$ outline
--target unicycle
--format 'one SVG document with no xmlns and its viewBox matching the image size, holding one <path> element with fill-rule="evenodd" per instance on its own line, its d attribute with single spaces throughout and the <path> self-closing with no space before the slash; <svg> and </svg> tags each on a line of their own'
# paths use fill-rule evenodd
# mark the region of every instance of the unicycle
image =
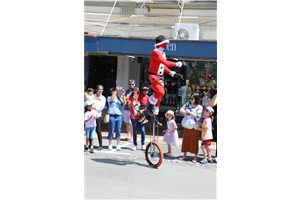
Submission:
<svg viewBox="0 0 300 200">
<path fill-rule="evenodd" d="M 155 136 L 155 123 L 153 119 L 153 130 L 152 135 L 153 133 L 153 138 L 151 141 L 151 134 L 150 137 L 150 142 L 146 147 L 145 152 L 145 156 L 146 160 L 150 167 L 157 168 L 162 164 L 163 160 L 163 153 L 162 149 L 158 143 L 157 141 L 156 143 Z M 158 134 L 157 136 L 157 140 L 158 142 Z M 158 127 L 157 129 L 157 134 L 158 132 Z"/>
</svg>

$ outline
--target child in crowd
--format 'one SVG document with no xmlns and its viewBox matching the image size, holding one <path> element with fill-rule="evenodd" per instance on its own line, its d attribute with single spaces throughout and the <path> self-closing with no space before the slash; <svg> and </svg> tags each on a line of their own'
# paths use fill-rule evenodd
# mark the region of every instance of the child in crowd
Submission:
<svg viewBox="0 0 300 200">
<path fill-rule="evenodd" d="M 140 103 L 141 104 L 139 109 L 139 113 L 141 117 L 140 118 L 138 121 L 138 122 L 142 122 L 142 124 L 145 124 L 149 121 L 146 118 L 145 113 L 144 115 L 144 110 L 146 109 L 148 101 L 149 101 L 149 96 L 147 96 L 148 90 L 149 90 L 148 87 L 143 87 L 142 92 L 141 96 L 140 94 L 138 100 Z"/>
<path fill-rule="evenodd" d="M 210 145 L 213 138 L 212 133 L 212 122 L 211 118 L 214 111 L 213 108 L 209 107 L 206 107 L 204 110 L 204 115 L 205 117 L 202 124 L 202 128 L 195 126 L 196 131 L 197 130 L 201 130 L 202 132 L 202 140 L 201 147 L 203 154 L 204 159 L 200 161 L 201 164 L 205 164 L 209 162 L 209 163 L 213 163 L 213 161 L 211 157 L 211 152 L 209 148 Z M 208 154 L 208 158 L 207 160 L 207 156 Z"/>
<path fill-rule="evenodd" d="M 88 87 L 87 92 L 85 95 L 85 101 L 89 101 L 93 103 L 94 99 L 100 100 L 101 102 L 101 99 L 93 95 L 94 91 L 94 89 L 93 88 L 89 88 Z"/>
<path fill-rule="evenodd" d="M 85 122 L 86 140 L 86 144 L 84 152 L 88 152 L 89 147 L 88 145 L 90 139 L 90 153 L 94 153 L 93 145 L 93 141 L 95 133 L 96 125 L 96 119 L 99 118 L 96 111 L 93 108 L 92 110 L 92 105 L 93 103 L 89 101 L 86 101 L 84 105 L 87 111 L 85 112 L 85 116 L 84 118 Z"/>
<path fill-rule="evenodd" d="M 167 125 L 168 129 L 164 130 L 163 133 L 165 133 L 163 141 L 167 143 L 168 147 L 168 152 L 164 154 L 167 156 L 172 156 L 171 144 L 172 145 L 176 147 L 179 147 L 178 133 L 177 130 L 178 128 L 176 124 L 175 119 L 174 112 L 170 110 L 168 110 L 165 114 L 166 119 L 167 121 Z"/>
</svg>

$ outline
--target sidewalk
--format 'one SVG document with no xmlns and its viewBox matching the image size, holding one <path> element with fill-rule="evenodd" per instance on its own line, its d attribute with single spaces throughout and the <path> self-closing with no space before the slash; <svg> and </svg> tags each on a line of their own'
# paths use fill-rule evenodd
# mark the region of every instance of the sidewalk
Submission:
<svg viewBox="0 0 300 200">
<path fill-rule="evenodd" d="M 124 141 L 125 141 L 126 136 L 127 138 L 127 133 L 123 132 L 121 132 L 121 140 Z M 102 137 L 103 139 L 107 139 L 108 133 L 107 131 L 102 131 L 101 134 L 102 132 Z M 150 135 L 148 134 L 146 134 L 145 137 L 145 143 L 150 142 Z M 210 149 L 212 149 L 216 150 L 216 142 L 212 142 L 212 145 L 211 143 Z M 137 140 L 139 141 L 141 140 L 141 136 L 138 132 L 137 136 Z M 164 137 L 162 136 L 158 136 L 158 140 L 161 141 L 162 141 Z M 182 142 L 182 138 L 179 138 L 179 141 L 181 147 Z M 200 139 L 199 142 L 199 148 L 200 146 L 202 141 Z M 98 138 L 96 132 L 95 134 L 95 139 Z M 151 139 L 153 139 L 153 138 L 151 133 Z M 84 134 L 85 136 L 85 132 L 84 130 Z M 157 138 L 157 136 L 154 137 Z M 115 133 L 114 134 L 115 136 Z"/>
</svg>

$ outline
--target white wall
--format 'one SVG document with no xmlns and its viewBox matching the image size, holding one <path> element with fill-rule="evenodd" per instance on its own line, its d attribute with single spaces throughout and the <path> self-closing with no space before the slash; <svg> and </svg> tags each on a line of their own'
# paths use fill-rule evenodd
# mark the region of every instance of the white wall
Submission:
<svg viewBox="0 0 300 200">
<path fill-rule="evenodd" d="M 118 56 L 117 73 L 116 84 L 120 86 L 120 87 L 124 87 L 124 89 L 127 89 L 128 86 L 129 74 L 130 58 L 129 58 L 125 56 Z"/>
<path fill-rule="evenodd" d="M 146 8 L 136 24 L 139 26 L 134 27 L 132 32 L 131 32 L 130 36 L 135 37 L 150 38 L 154 38 L 158 35 L 162 34 L 169 38 L 173 38 L 174 30 L 175 23 L 178 23 L 180 13 L 179 9 L 154 9 L 152 8 L 149 13 Z M 206 40 L 217 40 L 217 10 L 190 10 L 184 9 L 183 14 L 181 19 L 181 23 L 199 23 L 200 33 L 201 39 Z M 85 29 L 90 30 L 90 34 L 100 34 L 107 19 L 111 9 L 111 7 L 89 6 L 84 6 L 85 14 L 85 20 L 89 20 L 89 22 L 85 22 Z M 121 15 L 121 7 L 115 7 L 103 35 L 120 36 L 126 36 L 125 34 L 128 28 L 128 25 L 131 23 L 135 16 L 125 15 Z M 135 12 L 136 14 L 140 8 L 135 8 Z M 126 24 L 119 24 L 124 23 Z"/>
</svg>

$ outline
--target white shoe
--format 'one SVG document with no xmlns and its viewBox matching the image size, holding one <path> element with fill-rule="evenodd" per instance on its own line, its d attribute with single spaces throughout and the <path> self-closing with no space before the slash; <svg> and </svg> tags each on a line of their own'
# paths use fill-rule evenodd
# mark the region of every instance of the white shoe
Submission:
<svg viewBox="0 0 300 200">
<path fill-rule="evenodd" d="M 159 111 L 159 107 L 154 107 L 154 111 L 155 115 L 158 115 Z"/>
<path fill-rule="evenodd" d="M 113 150 L 112 145 L 109 145 L 108 150 Z"/>
<path fill-rule="evenodd" d="M 116 148 L 119 152 L 121 149 L 120 145 L 117 145 Z"/>
<path fill-rule="evenodd" d="M 145 145 L 142 145 L 142 150 L 145 151 L 146 147 Z"/>
<path fill-rule="evenodd" d="M 137 146 L 134 146 L 130 149 L 133 151 L 135 151 L 137 148 Z"/>
</svg>

